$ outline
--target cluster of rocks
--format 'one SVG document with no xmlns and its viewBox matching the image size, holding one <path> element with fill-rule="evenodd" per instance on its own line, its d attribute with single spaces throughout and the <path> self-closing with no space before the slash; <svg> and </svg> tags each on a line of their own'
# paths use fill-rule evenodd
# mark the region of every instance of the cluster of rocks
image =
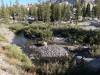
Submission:
<svg viewBox="0 0 100 75">
<path fill-rule="evenodd" d="M 36 55 L 41 58 L 45 58 L 48 57 L 49 58 L 62 57 L 66 56 L 67 58 L 68 54 L 68 51 L 62 47 L 55 45 L 50 45 L 46 46 L 36 47 L 33 49 L 32 47 L 32 54 L 33 56 Z"/>
</svg>

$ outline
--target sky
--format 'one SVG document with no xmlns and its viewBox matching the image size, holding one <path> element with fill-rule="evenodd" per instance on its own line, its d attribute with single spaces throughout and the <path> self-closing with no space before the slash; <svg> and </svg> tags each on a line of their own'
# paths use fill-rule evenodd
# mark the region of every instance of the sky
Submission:
<svg viewBox="0 0 100 75">
<path fill-rule="evenodd" d="M 17 1 L 21 4 L 25 4 L 23 5 L 30 3 L 38 3 L 39 0 L 19 0 Z M 12 4 L 15 3 L 16 0 L 3 0 L 4 3 L 5 4 L 9 5 L 11 2 Z M 0 0 L 0 5 L 1 7 L 1 2 L 2 0 Z M 45 0 L 40 0 L 43 1 Z"/>
</svg>

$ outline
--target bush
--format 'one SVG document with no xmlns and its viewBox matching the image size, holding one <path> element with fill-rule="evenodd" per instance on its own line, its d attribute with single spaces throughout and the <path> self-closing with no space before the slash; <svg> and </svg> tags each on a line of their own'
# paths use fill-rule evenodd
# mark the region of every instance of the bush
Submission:
<svg viewBox="0 0 100 75">
<path fill-rule="evenodd" d="M 92 49 L 91 55 L 92 53 L 92 55 L 97 57 L 100 56 L 100 45 L 95 45 L 91 47 Z"/>
<path fill-rule="evenodd" d="M 10 29 L 17 35 L 18 35 L 22 32 L 24 28 L 24 24 L 15 24 L 13 25 L 12 25 L 8 28 Z"/>
<path fill-rule="evenodd" d="M 67 29 L 64 28 L 60 29 L 53 29 L 53 32 L 55 36 L 60 35 L 62 37 L 68 38 L 72 40 L 73 40 L 73 44 L 75 40 L 78 44 L 92 44 L 90 45 L 96 44 L 100 44 L 100 37 L 99 39 L 100 35 L 100 31 L 96 31 L 88 30 L 90 31 L 80 29 L 70 28 L 65 28 Z"/>
<path fill-rule="evenodd" d="M 30 59 L 29 59 L 27 55 L 26 55 L 22 52 L 21 48 L 15 45 L 8 45 L 10 46 L 6 46 L 5 49 L 6 50 L 7 50 L 6 54 L 8 57 L 17 59 L 22 62 L 24 67 L 26 68 L 31 67 L 32 63 Z"/>
<path fill-rule="evenodd" d="M 50 28 L 46 26 L 27 26 L 29 27 L 25 27 L 24 31 L 25 37 L 29 38 L 27 39 L 32 39 L 39 40 L 44 41 L 42 40 L 46 41 L 50 40 L 52 37 L 52 32 Z"/>
</svg>

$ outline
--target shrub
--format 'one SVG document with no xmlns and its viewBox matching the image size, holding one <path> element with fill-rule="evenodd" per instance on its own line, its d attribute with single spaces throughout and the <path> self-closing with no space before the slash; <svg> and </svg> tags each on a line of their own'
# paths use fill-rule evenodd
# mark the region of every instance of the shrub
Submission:
<svg viewBox="0 0 100 75">
<path fill-rule="evenodd" d="M 7 50 L 6 54 L 8 57 L 17 59 L 22 62 L 24 67 L 27 68 L 31 67 L 32 63 L 30 59 L 29 59 L 27 55 L 26 55 L 22 52 L 21 48 L 15 45 L 10 45 L 8 46 L 7 47 L 6 45 L 5 50 Z"/>
<path fill-rule="evenodd" d="M 12 25 L 8 28 L 10 29 L 17 35 L 18 35 L 23 31 L 24 27 L 24 25 L 22 24 L 16 24 Z"/>
<path fill-rule="evenodd" d="M 67 29 L 63 28 L 62 29 L 58 28 L 60 29 L 53 29 L 53 32 L 55 36 L 60 35 L 62 37 L 68 38 L 72 40 L 77 42 L 79 44 L 92 44 L 90 45 L 96 44 L 100 44 L 100 37 L 99 39 L 100 35 L 100 31 L 98 31 L 100 30 L 96 31 L 88 30 L 90 31 L 80 29 L 70 28 L 65 28 Z M 73 41 L 73 43 L 74 43 L 74 42 Z"/>
<path fill-rule="evenodd" d="M 52 36 L 52 32 L 50 28 L 46 26 L 27 26 L 29 27 L 25 27 L 24 31 L 25 37 L 29 38 L 30 39 L 41 40 L 41 41 L 45 40 L 46 41 L 50 40 Z"/>
<path fill-rule="evenodd" d="M 100 45 L 94 45 L 93 47 L 92 45 L 92 50 L 91 54 L 94 56 L 100 56 Z"/>
</svg>

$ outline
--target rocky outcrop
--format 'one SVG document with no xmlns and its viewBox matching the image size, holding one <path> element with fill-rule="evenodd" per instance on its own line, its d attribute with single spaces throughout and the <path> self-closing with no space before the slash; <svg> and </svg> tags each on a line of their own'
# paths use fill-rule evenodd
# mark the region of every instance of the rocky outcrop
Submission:
<svg viewBox="0 0 100 75">
<path fill-rule="evenodd" d="M 44 46 L 32 48 L 31 50 L 31 54 L 29 55 L 33 55 L 33 58 L 35 56 L 41 58 L 54 58 L 58 57 L 56 58 L 61 57 L 68 56 L 68 51 L 62 47 L 60 47 L 56 45 L 47 45 L 49 46 Z"/>
</svg>

